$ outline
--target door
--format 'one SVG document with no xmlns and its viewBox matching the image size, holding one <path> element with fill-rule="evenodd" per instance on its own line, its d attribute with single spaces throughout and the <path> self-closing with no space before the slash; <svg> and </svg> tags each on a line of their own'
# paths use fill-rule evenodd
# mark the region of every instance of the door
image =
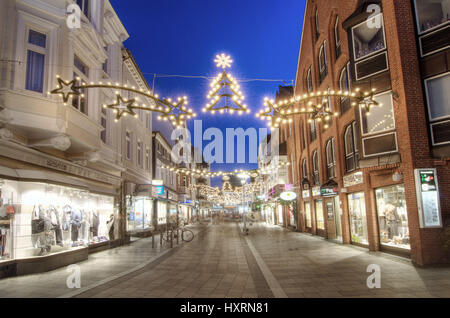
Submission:
<svg viewBox="0 0 450 318">
<path fill-rule="evenodd" d="M 325 202 L 326 204 L 326 213 L 328 225 L 328 239 L 341 240 L 342 238 L 341 226 L 340 217 L 339 198 L 337 196 L 332 198 L 327 198 Z"/>
</svg>

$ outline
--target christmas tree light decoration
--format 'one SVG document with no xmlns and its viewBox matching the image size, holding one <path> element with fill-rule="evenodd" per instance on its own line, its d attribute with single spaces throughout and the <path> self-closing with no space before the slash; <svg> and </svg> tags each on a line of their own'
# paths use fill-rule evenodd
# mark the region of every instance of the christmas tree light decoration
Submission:
<svg viewBox="0 0 450 318">
<path fill-rule="evenodd" d="M 332 97 L 341 97 L 349 98 L 352 106 L 358 106 L 365 108 L 367 116 L 370 112 L 370 109 L 375 106 L 381 106 L 374 98 L 375 89 L 372 89 L 371 92 L 363 92 L 359 89 L 356 89 L 355 92 L 343 91 L 324 91 L 312 92 L 308 94 L 300 95 L 276 103 L 272 100 L 265 98 L 264 103 L 265 108 L 255 115 L 262 120 L 267 120 L 271 129 L 279 128 L 281 123 L 291 123 L 294 115 L 306 114 L 311 116 L 308 122 L 315 120 L 324 123 L 324 128 L 328 128 L 332 118 L 338 116 L 338 112 L 332 112 L 328 107 L 328 99 Z M 316 100 L 323 98 L 318 104 Z"/>
<path fill-rule="evenodd" d="M 186 120 L 196 116 L 192 109 L 187 109 L 185 106 L 189 103 L 186 96 L 178 98 L 178 102 L 173 102 L 170 98 L 161 100 L 157 94 L 153 94 L 150 90 L 138 89 L 133 86 L 129 88 L 126 84 L 122 86 L 118 83 L 114 84 L 110 82 L 105 84 L 101 81 L 97 83 L 91 82 L 88 84 L 77 78 L 69 82 L 63 80 L 57 75 L 58 87 L 49 93 L 59 95 L 63 97 L 64 104 L 66 104 L 70 96 L 77 96 L 84 97 L 80 90 L 95 88 L 101 88 L 114 89 L 117 97 L 116 101 L 109 105 L 102 105 L 106 108 L 113 109 L 116 114 L 116 122 L 123 116 L 129 115 L 137 116 L 134 110 L 138 109 L 146 111 L 161 113 L 161 119 L 166 120 L 170 120 L 173 125 L 177 127 L 183 126 Z M 120 91 L 128 91 L 147 98 L 154 101 L 155 105 L 148 106 L 144 104 L 138 105 L 139 97 L 136 97 L 132 100 L 125 100 L 120 96 Z M 78 81 L 82 83 L 77 85 Z"/>
<path fill-rule="evenodd" d="M 217 67 L 223 68 L 223 72 L 217 75 L 210 84 L 210 90 L 206 97 L 211 101 L 201 110 L 204 112 L 209 112 L 213 114 L 217 112 L 221 114 L 228 112 L 232 115 L 235 111 L 240 115 L 244 113 L 251 113 L 247 106 L 247 105 L 243 103 L 245 97 L 242 93 L 239 85 L 232 75 L 227 73 L 225 69 L 231 66 L 232 61 L 229 56 L 223 54 L 217 56 L 215 62 L 217 63 Z M 215 107 L 223 100 L 225 101 L 223 106 Z M 237 106 L 229 106 L 232 104 Z"/>
</svg>

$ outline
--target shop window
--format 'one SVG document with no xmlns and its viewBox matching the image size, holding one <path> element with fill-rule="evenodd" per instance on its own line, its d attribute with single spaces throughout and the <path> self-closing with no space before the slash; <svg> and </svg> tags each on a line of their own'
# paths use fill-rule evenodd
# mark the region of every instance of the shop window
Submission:
<svg viewBox="0 0 450 318">
<path fill-rule="evenodd" d="M 41 257 L 86 247 L 92 244 L 114 240 L 114 233 L 118 231 L 115 222 L 116 212 L 114 206 L 114 197 L 90 193 L 89 191 L 63 186 L 44 183 L 9 180 L 2 180 L 0 187 L 0 259 L 25 259 L 33 257 Z"/>
<path fill-rule="evenodd" d="M 157 200 L 157 223 L 159 225 L 168 223 L 167 222 L 167 203 L 162 201 Z"/>
<path fill-rule="evenodd" d="M 348 201 L 350 222 L 351 236 L 351 241 L 354 243 L 364 244 L 368 244 L 368 236 L 366 214 L 364 192 L 348 194 Z"/>
<path fill-rule="evenodd" d="M 342 70 L 340 76 L 339 82 L 340 90 L 343 92 L 348 92 L 350 91 L 349 70 L 349 64 L 347 64 Z M 351 103 L 349 98 L 350 97 L 344 96 L 340 98 L 341 111 L 341 115 L 347 112 L 351 107 Z"/>
<path fill-rule="evenodd" d="M 307 91 L 308 93 L 312 92 L 314 88 L 313 85 L 312 70 L 311 66 L 310 66 L 307 72 L 307 80 L 306 78 L 307 86 Z"/>
<path fill-rule="evenodd" d="M 46 56 L 46 42 L 47 38 L 46 35 L 33 30 L 28 30 L 28 40 L 26 48 L 27 56 L 25 87 L 28 90 L 40 93 L 43 93 L 44 87 L 45 64 Z"/>
<path fill-rule="evenodd" d="M 447 24 L 450 20 L 450 4 L 448 0 L 415 0 L 416 17 L 419 33 L 423 33 L 430 30 L 440 28 L 438 27 Z"/>
<path fill-rule="evenodd" d="M 152 227 L 152 223 L 153 205 L 151 200 L 147 197 L 139 197 L 126 196 L 127 204 L 127 230 L 132 231 L 148 229 Z"/>
<path fill-rule="evenodd" d="M 381 13 L 371 18 L 352 28 L 353 47 L 355 60 L 359 60 L 366 57 L 370 56 L 386 48 L 385 43 L 384 26 L 383 17 L 382 13 Z"/>
<path fill-rule="evenodd" d="M 360 108 L 362 128 L 363 135 L 366 135 L 380 133 L 388 131 L 395 129 L 395 125 L 393 109 L 393 101 L 391 92 L 384 92 L 373 97 L 380 104 L 377 106 L 371 107 L 370 112 L 366 112 L 365 108 Z"/>
<path fill-rule="evenodd" d="M 404 185 L 396 185 L 378 189 L 375 192 L 376 196 L 380 239 L 380 244 L 391 246 L 410 249 L 410 242 L 405 194 L 405 190 Z"/>
<path fill-rule="evenodd" d="M 316 221 L 316 226 L 318 230 L 325 230 L 325 226 L 323 210 L 322 200 L 316 200 L 315 203 Z"/>
<path fill-rule="evenodd" d="M 340 38 L 339 21 L 339 17 L 337 17 L 336 20 L 334 28 L 335 43 L 336 53 L 336 59 L 338 59 L 341 54 L 341 42 Z"/>
<path fill-rule="evenodd" d="M 359 156 L 358 145 L 357 134 L 356 123 L 354 122 L 347 126 L 344 135 L 345 156 L 346 158 L 346 171 L 349 172 L 359 169 Z"/>
<path fill-rule="evenodd" d="M 324 80 L 328 73 L 327 64 L 327 58 L 326 45 L 326 41 L 324 41 L 324 42 L 320 48 L 319 50 L 319 54 L 318 58 L 319 62 L 319 68 L 320 82 L 322 82 Z"/>
<path fill-rule="evenodd" d="M 433 78 L 427 79 L 425 80 L 425 84 L 429 118 L 431 124 L 431 128 L 433 145 L 450 144 L 450 133 L 448 121 L 450 117 L 450 72 Z"/>
<path fill-rule="evenodd" d="M 137 144 L 137 162 L 139 167 L 142 167 L 143 165 L 143 146 L 141 141 L 138 141 Z"/>
<path fill-rule="evenodd" d="M 334 139 L 331 139 L 327 142 L 326 147 L 326 151 L 327 169 L 327 173 L 328 179 L 331 179 L 336 177 L 336 170 L 335 149 L 335 144 Z"/>
<path fill-rule="evenodd" d="M 308 228 L 312 228 L 312 220 L 311 211 L 310 202 L 306 202 L 304 203 L 305 209 L 305 213 L 306 227 Z"/>
<path fill-rule="evenodd" d="M 132 136 L 130 132 L 128 131 L 126 131 L 126 137 L 125 135 L 126 141 L 126 158 L 131 161 L 132 159 Z"/>
<path fill-rule="evenodd" d="M 313 173 L 314 183 L 315 185 L 319 185 L 320 183 L 319 162 L 319 157 L 318 152 L 316 149 L 313 154 Z"/>
</svg>

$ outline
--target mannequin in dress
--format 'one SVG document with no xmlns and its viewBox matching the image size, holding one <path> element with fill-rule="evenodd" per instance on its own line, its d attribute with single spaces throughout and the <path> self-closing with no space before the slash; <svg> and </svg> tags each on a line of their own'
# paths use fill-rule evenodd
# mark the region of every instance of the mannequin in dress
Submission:
<svg viewBox="0 0 450 318">
<path fill-rule="evenodd" d="M 107 222 L 107 226 L 109 238 L 110 241 L 114 240 L 114 226 L 115 218 L 113 213 L 112 215 L 111 213 L 110 218 Z"/>
</svg>

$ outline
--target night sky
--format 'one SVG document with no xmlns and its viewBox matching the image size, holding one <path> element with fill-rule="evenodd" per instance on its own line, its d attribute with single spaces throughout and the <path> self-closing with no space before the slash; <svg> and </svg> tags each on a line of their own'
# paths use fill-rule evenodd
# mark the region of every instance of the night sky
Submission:
<svg viewBox="0 0 450 318">
<path fill-rule="evenodd" d="M 222 115 L 205 114 L 201 111 L 207 102 L 206 96 L 209 90 L 209 80 L 201 78 L 156 77 L 155 92 L 162 97 L 177 97 L 187 95 L 191 106 L 203 121 L 203 131 L 209 127 L 217 127 L 225 132 L 225 128 L 267 127 L 264 122 L 254 116 L 262 108 L 264 96 L 274 97 L 279 85 L 292 85 L 295 78 L 297 65 L 305 1 L 300 0 L 129 0 L 110 0 L 131 37 L 123 44 L 132 52 L 141 70 L 152 87 L 154 78 L 153 74 L 215 77 L 220 71 L 213 61 L 216 54 L 225 53 L 231 55 L 234 62 L 228 72 L 238 79 L 272 79 L 285 81 L 253 81 L 240 83 L 241 89 L 246 98 L 245 102 L 252 112 L 242 116 L 226 114 Z M 211 170 L 229 171 L 236 169 L 252 169 L 258 166 L 248 164 L 248 150 L 246 164 L 213 164 Z M 220 184 L 220 180 L 212 180 L 214 185 Z M 162 130 L 157 124 L 153 130 Z M 193 120 L 188 127 L 193 128 Z M 204 140 L 203 147 L 208 143 Z"/>
</svg>

